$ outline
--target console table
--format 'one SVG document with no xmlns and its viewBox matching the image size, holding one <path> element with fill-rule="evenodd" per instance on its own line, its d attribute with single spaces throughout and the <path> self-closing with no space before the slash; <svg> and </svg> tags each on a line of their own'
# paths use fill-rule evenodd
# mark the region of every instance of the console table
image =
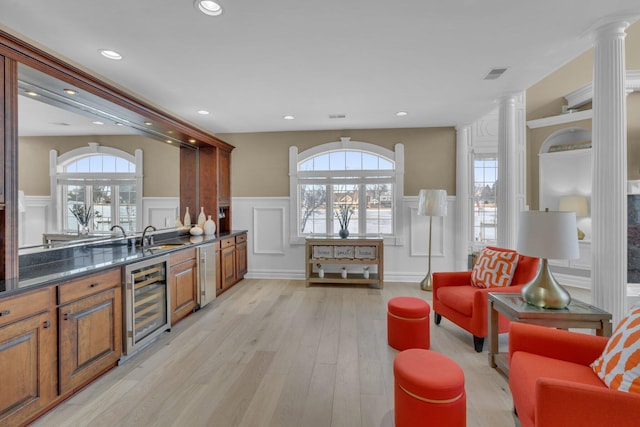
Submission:
<svg viewBox="0 0 640 427">
<path fill-rule="evenodd" d="M 306 287 L 312 284 L 366 284 L 377 285 L 379 289 L 383 289 L 383 254 L 384 250 L 383 239 L 377 236 L 356 236 L 345 238 L 324 235 L 306 237 L 305 268 Z M 330 271 L 325 271 L 321 278 L 319 266 Z M 342 278 L 342 270 L 346 270 L 346 278 Z"/>
</svg>

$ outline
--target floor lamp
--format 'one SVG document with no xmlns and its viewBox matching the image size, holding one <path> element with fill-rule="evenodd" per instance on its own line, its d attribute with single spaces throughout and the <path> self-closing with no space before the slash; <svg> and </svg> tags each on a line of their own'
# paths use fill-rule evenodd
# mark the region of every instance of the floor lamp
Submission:
<svg viewBox="0 0 640 427">
<path fill-rule="evenodd" d="M 443 217 L 447 215 L 447 194 L 445 190 L 433 189 L 421 189 L 419 193 L 419 197 L 417 214 L 423 216 L 429 216 L 429 229 L 428 252 L 428 271 L 426 276 L 420 283 L 421 290 L 430 291 L 432 288 L 431 257 L 432 227 L 432 220 L 433 216 Z"/>
</svg>

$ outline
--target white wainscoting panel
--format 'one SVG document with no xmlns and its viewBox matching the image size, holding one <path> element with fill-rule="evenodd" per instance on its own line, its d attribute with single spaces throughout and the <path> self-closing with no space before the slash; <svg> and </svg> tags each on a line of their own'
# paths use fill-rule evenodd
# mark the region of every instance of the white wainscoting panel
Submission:
<svg viewBox="0 0 640 427">
<path fill-rule="evenodd" d="M 176 219 L 180 218 L 179 207 L 179 197 L 143 197 L 143 222 L 144 226 L 152 225 L 158 228 L 162 228 L 175 227 Z M 197 222 L 197 217 L 199 213 L 191 213 L 192 223 Z M 145 227 L 139 226 L 140 230 L 136 231 L 141 231 Z"/>
<path fill-rule="evenodd" d="M 253 227 L 254 231 L 253 250 L 255 254 L 274 254 L 285 255 L 284 247 L 286 226 L 285 221 L 285 209 L 282 207 L 255 207 L 253 210 Z M 260 224 L 270 225 L 267 227 L 261 227 Z"/>
<path fill-rule="evenodd" d="M 428 256 L 429 226 L 430 217 L 426 216 L 421 216 L 417 214 L 417 206 L 415 207 L 410 207 L 411 228 L 410 232 L 411 240 L 411 256 Z M 444 257 L 444 224 L 447 217 L 432 217 L 432 228 L 431 257 Z"/>
<path fill-rule="evenodd" d="M 24 196 L 24 202 L 25 212 L 19 213 L 19 247 L 38 245 L 43 244 L 43 234 L 50 232 L 50 222 L 52 221 L 51 210 L 52 199 L 48 196 Z"/>
<path fill-rule="evenodd" d="M 234 197 L 232 224 L 234 230 L 248 230 L 248 269 L 247 278 L 261 278 L 304 279 L 305 263 L 305 244 L 291 244 L 289 234 L 290 204 L 289 197 Z M 385 282 L 416 282 L 416 287 L 426 272 L 428 232 L 428 217 L 417 217 L 416 212 L 418 198 L 414 196 L 404 198 L 399 210 L 404 226 L 399 232 L 400 242 L 411 242 L 404 244 L 395 244 L 393 239 L 389 242 L 385 241 Z M 432 242 L 432 271 L 453 271 L 455 263 L 455 197 L 448 198 L 448 216 L 444 218 L 434 218 L 434 238 Z"/>
</svg>

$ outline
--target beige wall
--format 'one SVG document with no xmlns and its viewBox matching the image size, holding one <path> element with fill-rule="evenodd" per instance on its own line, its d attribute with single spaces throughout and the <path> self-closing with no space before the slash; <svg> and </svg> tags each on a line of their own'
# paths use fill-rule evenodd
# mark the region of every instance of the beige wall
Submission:
<svg viewBox="0 0 640 427">
<path fill-rule="evenodd" d="M 297 146 L 300 152 L 317 145 L 338 141 L 343 137 L 350 137 L 352 141 L 368 142 L 393 150 L 395 144 L 402 143 L 405 148 L 405 176 L 404 195 L 416 197 L 420 188 L 441 188 L 446 190 L 448 194 L 455 195 L 455 176 L 456 134 L 454 128 L 443 127 L 441 128 L 423 128 L 323 131 L 277 132 L 218 134 L 217 136 L 236 147 L 232 153 L 232 196 L 237 197 L 257 196 L 262 197 L 278 197 L 289 196 L 288 156 L 290 146 Z"/>
<path fill-rule="evenodd" d="M 593 75 L 593 48 L 578 57 L 527 90 L 527 121 L 561 114 L 562 105 L 566 104 L 565 95 L 591 82 Z M 529 177 L 528 181 L 527 202 L 532 209 L 538 209 L 539 181 L 539 167 L 538 154 L 541 146 L 547 137 L 556 131 L 571 127 L 579 127 L 591 130 L 591 119 L 562 125 L 533 129 L 527 128 L 527 149 Z M 628 179 L 633 180 L 640 179 L 640 119 L 640 93 L 633 93 L 627 97 L 627 117 L 628 131 L 627 135 L 628 157 Z M 626 69 L 631 70 L 640 70 L 640 21 L 628 28 L 625 42 L 626 48 Z"/>
<path fill-rule="evenodd" d="M 37 196 L 50 196 L 49 159 L 49 151 L 53 149 L 57 150 L 59 155 L 74 149 L 87 146 L 87 142 L 96 142 L 102 145 L 119 149 L 133 155 L 135 150 L 139 148 L 143 151 L 144 185 L 143 197 L 179 197 L 179 148 L 146 137 L 135 135 L 118 136 L 76 136 L 54 137 L 23 137 L 19 138 L 18 165 L 19 176 L 18 186 L 26 195 Z"/>
</svg>

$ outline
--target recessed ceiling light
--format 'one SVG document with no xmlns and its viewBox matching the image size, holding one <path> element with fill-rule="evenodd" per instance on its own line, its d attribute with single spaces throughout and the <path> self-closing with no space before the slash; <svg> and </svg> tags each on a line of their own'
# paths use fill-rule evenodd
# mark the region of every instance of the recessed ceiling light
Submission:
<svg viewBox="0 0 640 427">
<path fill-rule="evenodd" d="M 210 113 L 209 111 L 205 110 L 198 110 L 197 113 L 201 115 L 209 115 Z"/>
<path fill-rule="evenodd" d="M 62 90 L 64 91 L 64 92 L 70 95 L 76 95 L 78 93 L 77 91 L 73 89 L 66 88 Z"/>
<path fill-rule="evenodd" d="M 166 143 L 170 144 L 173 142 L 170 140 L 165 140 Z"/>
<path fill-rule="evenodd" d="M 124 126 L 124 124 L 119 122 L 114 123 L 118 126 Z"/>
<path fill-rule="evenodd" d="M 192 138 L 193 139 L 189 139 L 188 142 L 193 143 L 197 142 L 196 141 L 196 140 Z"/>
<path fill-rule="evenodd" d="M 287 120 L 291 120 L 295 119 L 295 116 L 291 115 L 285 115 L 284 114 L 283 119 Z"/>
<path fill-rule="evenodd" d="M 396 112 L 396 116 L 400 117 L 405 116 L 406 116 L 409 114 L 405 111 L 398 111 L 400 112 Z"/>
<path fill-rule="evenodd" d="M 28 90 L 30 91 L 25 91 L 25 93 L 26 95 L 34 97 L 39 96 L 39 94 L 33 91 Z"/>
<path fill-rule="evenodd" d="M 208 0 L 195 0 L 194 6 L 203 13 L 210 16 L 218 16 L 222 14 L 222 8 L 220 4 L 214 1 Z"/>
<path fill-rule="evenodd" d="M 151 126 L 152 124 L 152 122 L 147 121 L 143 123 L 147 126 Z"/>
<path fill-rule="evenodd" d="M 93 124 L 98 125 L 104 125 L 104 122 L 98 121 L 92 121 Z"/>
<path fill-rule="evenodd" d="M 121 54 L 116 51 L 108 49 L 103 49 L 99 50 L 100 54 L 106 58 L 114 60 L 120 60 L 124 57 Z"/>
</svg>

